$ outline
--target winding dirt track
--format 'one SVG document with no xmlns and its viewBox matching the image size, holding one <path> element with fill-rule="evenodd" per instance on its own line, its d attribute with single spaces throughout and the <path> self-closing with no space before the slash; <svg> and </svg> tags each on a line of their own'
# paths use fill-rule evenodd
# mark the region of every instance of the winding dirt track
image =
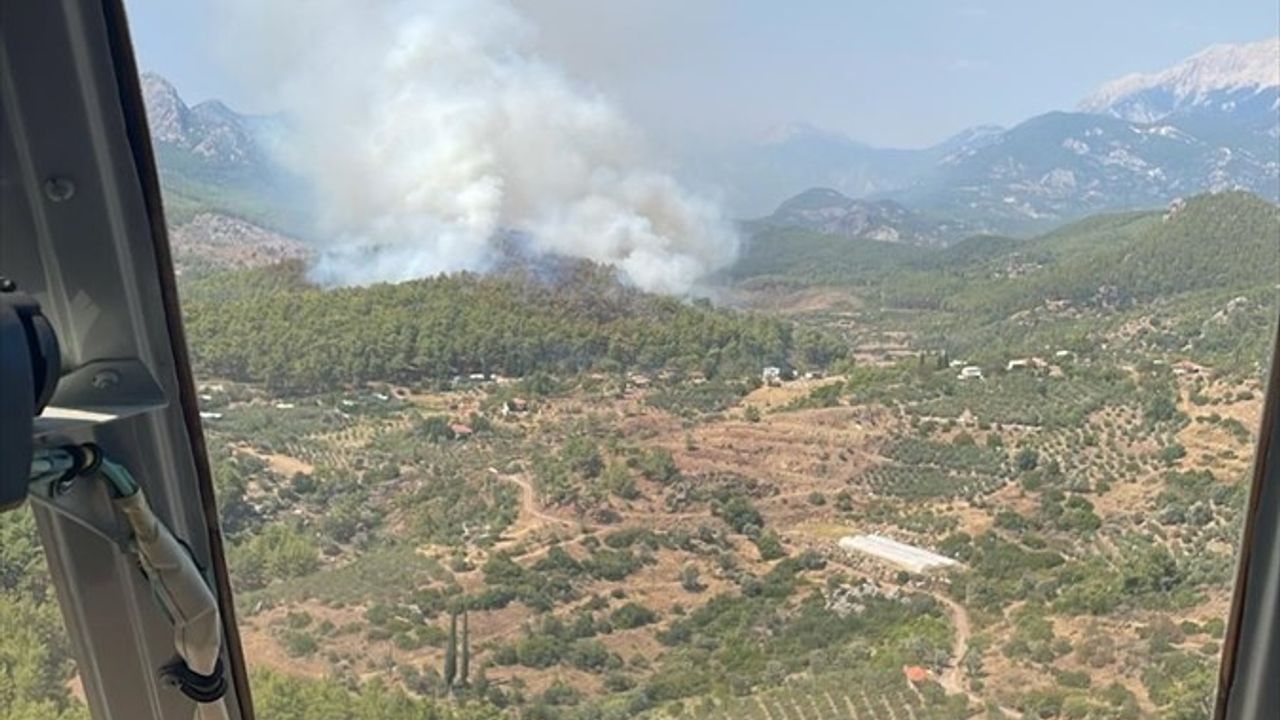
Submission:
<svg viewBox="0 0 1280 720">
<path fill-rule="evenodd" d="M 560 525 L 569 528 L 577 528 L 577 523 L 546 512 L 538 502 L 536 490 L 528 480 L 518 475 L 504 475 L 495 468 L 489 468 L 490 472 L 496 476 L 515 484 L 521 489 L 521 501 L 520 505 L 521 517 L 517 519 L 516 524 L 518 528 L 508 535 L 508 539 L 520 538 L 546 524 Z"/>
<path fill-rule="evenodd" d="M 949 609 L 955 629 L 955 637 L 951 653 L 953 660 L 951 664 L 939 678 L 939 683 L 950 694 L 960 693 L 969 694 L 966 685 L 962 661 L 967 653 L 969 641 L 971 636 L 971 624 L 969 615 L 964 606 L 939 593 L 932 595 Z"/>
</svg>

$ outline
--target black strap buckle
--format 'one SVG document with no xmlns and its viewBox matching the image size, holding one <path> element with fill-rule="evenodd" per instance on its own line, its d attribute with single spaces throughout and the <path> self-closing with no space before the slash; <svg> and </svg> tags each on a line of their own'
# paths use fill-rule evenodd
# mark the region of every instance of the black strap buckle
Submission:
<svg viewBox="0 0 1280 720">
<path fill-rule="evenodd" d="M 180 659 L 162 668 L 162 676 L 188 697 L 199 703 L 212 703 L 222 698 L 228 689 L 221 658 L 216 661 L 212 674 L 202 675 L 190 669 L 184 661 Z"/>
</svg>

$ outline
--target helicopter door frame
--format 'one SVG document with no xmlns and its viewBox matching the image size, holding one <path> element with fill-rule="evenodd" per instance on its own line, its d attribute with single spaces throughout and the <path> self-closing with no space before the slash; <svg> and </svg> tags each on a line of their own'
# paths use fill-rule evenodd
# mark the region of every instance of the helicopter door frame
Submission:
<svg viewBox="0 0 1280 720">
<path fill-rule="evenodd" d="M 222 630 L 222 667 L 229 681 L 225 699 L 231 720 L 252 720 L 253 712 L 193 380 L 185 343 L 155 161 L 123 5 L 120 0 L 3 1 L 0 34 L 0 168 L 4 234 L 0 249 L 0 270 L 39 302 L 61 340 L 64 372 L 95 368 L 74 399 L 94 410 L 96 420 L 56 427 L 40 440 L 46 443 L 96 443 L 136 476 L 157 515 L 189 549 L 218 600 Z M 173 628 L 132 556 L 111 539 L 115 519 L 105 488 L 85 481 L 55 499 L 35 498 L 30 501 L 91 714 L 99 720 L 168 720 L 194 717 L 194 702 L 162 679 L 160 670 L 175 657 Z M 72 394 L 67 374 L 53 402 Z"/>
</svg>

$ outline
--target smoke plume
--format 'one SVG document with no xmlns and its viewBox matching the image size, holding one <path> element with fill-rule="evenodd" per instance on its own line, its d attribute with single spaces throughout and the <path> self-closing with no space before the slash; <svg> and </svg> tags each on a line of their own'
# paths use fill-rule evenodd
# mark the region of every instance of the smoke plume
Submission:
<svg viewBox="0 0 1280 720">
<path fill-rule="evenodd" d="M 691 194 L 669 175 L 649 167 L 639 134 L 604 97 L 574 85 L 564 72 L 536 55 L 532 26 L 506 0 L 429 0 L 413 3 L 320 0 L 281 3 L 240 2 L 234 14 L 235 38 L 228 48 L 263 90 L 284 107 L 297 130 L 281 149 L 285 164 L 313 181 L 318 199 L 318 230 L 329 240 L 313 270 L 322 283 L 349 284 L 404 280 L 443 272 L 484 269 L 493 258 L 495 234 L 511 229 L 528 236 L 537 252 L 556 253 L 611 264 L 638 287 L 662 292 L 685 293 L 704 276 L 734 260 L 739 240 L 715 203 Z"/>
</svg>

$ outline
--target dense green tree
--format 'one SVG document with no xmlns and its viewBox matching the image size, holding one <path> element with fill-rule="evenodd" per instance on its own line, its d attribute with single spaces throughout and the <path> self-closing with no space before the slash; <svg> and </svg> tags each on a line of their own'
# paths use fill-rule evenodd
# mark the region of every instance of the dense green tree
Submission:
<svg viewBox="0 0 1280 720">
<path fill-rule="evenodd" d="M 464 609 L 463 614 L 462 642 L 461 649 L 459 677 L 459 685 L 464 688 L 469 686 L 471 653 L 470 648 L 469 619 L 469 611 Z"/>
<path fill-rule="evenodd" d="M 236 580 L 241 587 L 250 589 L 262 587 L 274 581 L 302 576 L 312 573 L 319 567 L 320 559 L 319 548 L 313 535 L 299 526 L 286 523 L 278 523 L 267 526 L 262 532 L 243 544 L 233 548 L 230 557 Z"/>
<path fill-rule="evenodd" d="M 194 281 L 183 295 L 193 360 L 204 374 L 258 382 L 278 390 L 311 391 L 376 380 L 412 382 L 480 372 L 519 376 L 574 373 L 591 368 L 701 370 L 710 356 L 717 374 L 755 375 L 763 365 L 786 364 L 795 349 L 790 325 L 780 320 L 642 293 L 619 283 L 608 268 L 581 263 L 553 285 L 531 276 L 457 274 L 391 285 L 326 290 L 307 284 L 301 265 L 216 274 Z M 809 333 L 804 352 L 817 362 L 844 351 L 840 343 L 820 333 Z"/>
<path fill-rule="evenodd" d="M 458 615 L 456 612 L 450 612 L 450 623 L 449 636 L 444 658 L 443 675 L 445 686 L 451 691 L 454 686 L 458 671 L 457 660 L 458 622 L 457 624 Z"/>
<path fill-rule="evenodd" d="M 48 573 L 36 533 L 33 515 L 27 508 L 0 514 L 0 716 L 25 720 L 88 720 L 87 708 L 71 697 L 67 684 L 74 672 L 70 645 L 64 629 L 61 616 L 48 583 Z"/>
</svg>

